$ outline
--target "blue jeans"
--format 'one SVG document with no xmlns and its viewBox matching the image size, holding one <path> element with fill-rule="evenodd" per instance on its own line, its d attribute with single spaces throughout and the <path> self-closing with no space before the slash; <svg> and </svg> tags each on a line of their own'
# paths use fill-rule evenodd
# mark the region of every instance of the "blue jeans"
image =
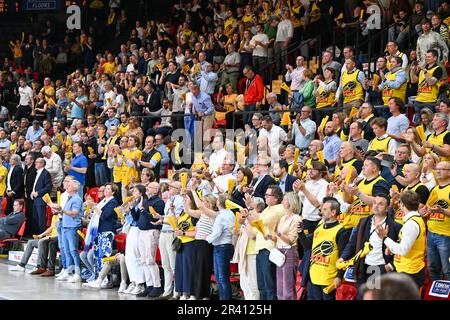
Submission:
<svg viewBox="0 0 450 320">
<path fill-rule="evenodd" d="M 88 251 L 83 251 L 80 255 L 80 259 L 89 271 L 91 276 L 95 275 L 94 267 L 95 263 L 94 251 L 95 250 L 91 249 Z"/>
<path fill-rule="evenodd" d="M 95 182 L 97 186 L 101 186 L 108 182 L 109 180 L 108 170 L 106 162 L 98 162 L 100 163 L 95 163 Z"/>
<path fill-rule="evenodd" d="M 64 269 L 67 269 L 66 259 L 65 254 L 63 238 L 63 230 L 62 225 L 62 221 L 61 219 L 58 223 L 57 228 L 58 242 L 58 246 L 60 250 L 60 267 Z"/>
<path fill-rule="evenodd" d="M 277 300 L 276 287 L 276 266 L 269 259 L 270 250 L 264 249 L 258 252 L 256 259 L 256 264 L 257 278 L 258 288 L 260 292 L 260 300 Z"/>
<path fill-rule="evenodd" d="M 233 256 L 234 249 L 232 244 L 226 244 L 214 246 L 213 258 L 214 262 L 214 272 L 217 283 L 218 284 L 220 300 L 231 300 L 231 294 L 230 271 L 230 262 Z"/>
<path fill-rule="evenodd" d="M 244 124 L 252 124 L 252 118 L 254 113 L 247 113 L 249 114 L 244 114 L 243 120 Z M 249 104 L 251 105 L 247 105 L 244 107 L 244 111 L 255 111 L 256 109 L 256 104 Z"/>
<path fill-rule="evenodd" d="M 81 184 L 80 182 L 80 187 L 78 191 L 78 195 L 82 198 L 80 199 L 84 199 L 83 196 L 84 192 L 84 188 L 85 184 Z"/>
<path fill-rule="evenodd" d="M 427 255 L 429 274 L 432 281 L 437 280 L 442 280 L 444 275 L 445 279 L 450 281 L 450 265 L 449 261 L 450 253 L 450 237 L 430 232 L 428 232 L 427 239 Z"/>
<path fill-rule="evenodd" d="M 72 272 L 74 269 L 76 274 L 81 275 L 80 264 L 80 259 L 78 251 L 78 246 L 79 236 L 77 233 L 78 228 L 76 227 L 74 228 L 63 228 L 63 239 L 66 257 L 67 268 L 68 272 Z"/>
</svg>

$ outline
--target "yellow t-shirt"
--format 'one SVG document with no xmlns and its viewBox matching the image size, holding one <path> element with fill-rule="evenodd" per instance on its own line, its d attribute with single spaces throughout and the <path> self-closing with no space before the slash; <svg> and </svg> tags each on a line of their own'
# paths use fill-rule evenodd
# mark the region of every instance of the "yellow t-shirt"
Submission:
<svg viewBox="0 0 450 320">
<path fill-rule="evenodd" d="M 268 207 L 261 213 L 259 218 L 262 222 L 265 228 L 267 233 L 273 234 L 276 227 L 281 217 L 286 213 L 284 208 L 282 204 L 277 205 Z M 255 247 L 255 251 L 258 252 L 263 249 L 272 250 L 275 246 L 274 242 L 270 240 L 265 240 L 261 232 L 257 232 L 256 239 Z"/>
<path fill-rule="evenodd" d="M 124 161 L 123 166 L 124 164 L 125 168 L 123 177 L 122 182 L 124 186 L 128 186 L 131 182 L 131 177 L 135 177 L 135 180 L 138 181 L 139 179 L 139 171 L 136 167 L 128 165 L 127 163 L 128 161 L 132 161 L 136 156 L 140 161 L 142 156 L 142 151 L 136 148 L 137 149 L 135 149 L 131 151 L 127 149 L 123 151 Z"/>
<path fill-rule="evenodd" d="M 52 228 L 51 232 L 50 237 L 57 237 L 57 228 L 59 221 L 59 214 L 58 216 L 57 214 L 52 216 L 51 224 Z"/>
<path fill-rule="evenodd" d="M 6 190 L 6 183 L 8 171 L 6 167 L 2 166 L 0 168 L 0 176 L 3 177 L 2 181 L 0 183 L 0 196 L 3 196 Z"/>
<path fill-rule="evenodd" d="M 115 67 L 116 67 L 114 62 L 106 62 L 103 66 L 104 70 L 104 74 L 105 73 L 113 74 L 115 71 Z"/>
<path fill-rule="evenodd" d="M 118 136 L 121 137 L 125 135 L 126 131 L 128 131 L 129 127 L 129 124 L 124 125 L 121 123 L 120 125 L 119 123 L 118 130 Z"/>
</svg>

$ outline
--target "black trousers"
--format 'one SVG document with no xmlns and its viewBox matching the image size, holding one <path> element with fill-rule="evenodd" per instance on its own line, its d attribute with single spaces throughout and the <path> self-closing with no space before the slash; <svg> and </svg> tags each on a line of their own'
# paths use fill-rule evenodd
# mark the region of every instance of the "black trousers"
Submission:
<svg viewBox="0 0 450 320">
<path fill-rule="evenodd" d="M 205 240 L 194 240 L 194 250 L 192 280 L 192 290 L 191 294 L 195 296 L 198 299 L 209 298 L 210 296 L 211 276 L 213 268 L 213 249 L 214 247 Z"/>
<path fill-rule="evenodd" d="M 15 119 L 20 121 L 22 118 L 26 118 L 29 119 L 31 114 L 31 107 L 29 106 L 25 106 L 19 105 L 19 106 L 16 113 L 15 118 Z"/>
</svg>

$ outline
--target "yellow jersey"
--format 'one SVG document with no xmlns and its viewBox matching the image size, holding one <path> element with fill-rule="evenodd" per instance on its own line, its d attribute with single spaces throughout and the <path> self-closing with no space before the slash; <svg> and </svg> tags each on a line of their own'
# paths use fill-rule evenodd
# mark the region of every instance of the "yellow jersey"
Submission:
<svg viewBox="0 0 450 320">
<path fill-rule="evenodd" d="M 400 87 L 396 89 L 388 87 L 385 82 L 382 91 L 382 97 L 384 105 L 388 105 L 389 100 L 393 97 L 395 97 L 399 98 L 404 102 L 405 102 L 407 86 L 407 81 L 406 81 L 402 83 Z M 400 68 L 394 72 L 389 72 L 385 75 L 385 79 L 391 81 L 395 81 L 399 73 L 404 71 Z"/>
<path fill-rule="evenodd" d="M 386 135 L 386 137 L 382 138 L 375 137 L 370 143 L 368 148 L 369 152 L 370 150 L 387 153 L 389 152 L 389 144 L 392 139 L 392 138 Z"/>
<path fill-rule="evenodd" d="M 183 211 L 179 217 L 178 216 L 177 226 L 179 230 L 186 232 L 190 232 L 195 231 L 195 227 L 192 222 L 192 219 L 190 215 L 184 212 Z M 184 236 L 178 236 L 182 243 L 187 243 L 195 240 L 195 238 L 194 237 Z"/>
<path fill-rule="evenodd" d="M 142 155 L 142 151 L 136 148 L 133 150 L 125 149 L 123 152 L 124 160 L 123 162 L 125 167 L 124 169 L 122 183 L 124 186 L 128 186 L 131 182 L 131 177 L 134 177 L 136 181 L 139 181 L 139 170 L 134 166 L 136 165 L 131 166 L 131 163 L 135 157 L 139 160 L 141 160 Z"/>
<path fill-rule="evenodd" d="M 6 190 L 6 182 L 8 173 L 8 169 L 4 166 L 2 165 L 0 168 L 0 177 L 2 177 L 2 179 L 0 183 L 0 197 L 3 196 Z"/>
<path fill-rule="evenodd" d="M 427 83 L 424 71 L 422 69 L 419 74 L 418 83 L 418 92 L 416 97 L 416 101 L 427 103 L 435 103 L 437 100 L 440 88 L 440 79 L 436 79 L 438 80 L 435 84 L 431 86 Z M 440 67 L 437 65 L 429 69 L 427 67 L 427 73 L 431 76 L 433 76 L 434 71 Z"/>
<path fill-rule="evenodd" d="M 443 147 L 445 141 L 446 135 L 450 133 L 447 129 L 441 133 L 436 135 L 436 133 L 435 132 L 429 135 L 426 140 L 430 143 L 436 145 L 440 147 Z M 426 152 L 436 154 L 437 157 L 438 155 L 439 162 L 442 161 L 449 161 L 450 157 L 440 156 L 435 153 L 432 149 L 428 148 L 426 148 Z"/>
<path fill-rule="evenodd" d="M 314 285 L 327 286 L 331 285 L 339 272 L 336 266 L 336 262 L 339 257 L 338 245 L 336 239 L 337 233 L 344 227 L 339 224 L 327 229 L 324 228 L 323 223 L 320 223 L 316 230 L 314 231 L 312 249 L 310 261 L 310 275 L 311 281 Z"/>
<path fill-rule="evenodd" d="M 323 87 L 319 87 L 317 91 L 316 103 L 316 107 L 317 109 L 333 105 L 335 101 L 336 92 L 335 91 L 331 91 L 327 93 L 324 92 L 324 88 Z M 325 82 L 325 84 L 328 84 L 334 80 L 330 80 L 330 81 Z"/>
<path fill-rule="evenodd" d="M 433 233 L 450 237 L 450 217 L 447 216 L 441 213 L 434 213 L 429 216 L 427 223 L 428 231 Z M 445 209 L 449 209 L 450 199 L 450 184 L 445 186 L 435 186 L 431 192 L 428 200 L 427 205 L 431 207 L 439 206 Z"/>
<path fill-rule="evenodd" d="M 403 210 L 398 209 L 395 213 L 395 221 L 400 224 L 402 225 L 404 224 L 403 219 L 403 218 L 405 214 L 401 211 Z M 408 187 L 408 186 L 403 189 L 403 191 L 412 191 L 416 192 L 417 189 L 421 186 L 427 187 L 422 183 L 420 182 L 415 185 L 416 186 L 410 187 Z"/>
<path fill-rule="evenodd" d="M 405 256 L 401 256 L 397 254 L 394 255 L 394 265 L 397 272 L 402 272 L 408 274 L 415 274 L 421 271 L 425 266 L 426 235 L 426 229 L 425 224 L 421 216 L 411 216 L 407 221 L 413 220 L 420 227 L 419 235 L 410 250 Z M 402 228 L 399 234 L 399 241 L 401 241 L 402 237 Z"/>
<path fill-rule="evenodd" d="M 342 91 L 344 98 L 344 104 L 349 103 L 353 101 L 360 100 L 364 101 L 364 90 L 362 85 L 357 78 L 360 70 L 356 69 L 354 72 L 350 73 L 345 69 L 343 73 L 341 78 L 342 84 Z"/>
</svg>

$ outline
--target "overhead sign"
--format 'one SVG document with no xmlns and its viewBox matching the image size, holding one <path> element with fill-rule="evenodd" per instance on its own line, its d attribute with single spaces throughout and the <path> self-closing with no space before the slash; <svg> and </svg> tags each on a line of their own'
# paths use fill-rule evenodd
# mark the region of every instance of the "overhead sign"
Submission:
<svg viewBox="0 0 450 320">
<path fill-rule="evenodd" d="M 61 0 L 23 0 L 22 4 L 22 10 L 27 11 L 43 11 L 56 10 L 60 9 Z"/>
</svg>

